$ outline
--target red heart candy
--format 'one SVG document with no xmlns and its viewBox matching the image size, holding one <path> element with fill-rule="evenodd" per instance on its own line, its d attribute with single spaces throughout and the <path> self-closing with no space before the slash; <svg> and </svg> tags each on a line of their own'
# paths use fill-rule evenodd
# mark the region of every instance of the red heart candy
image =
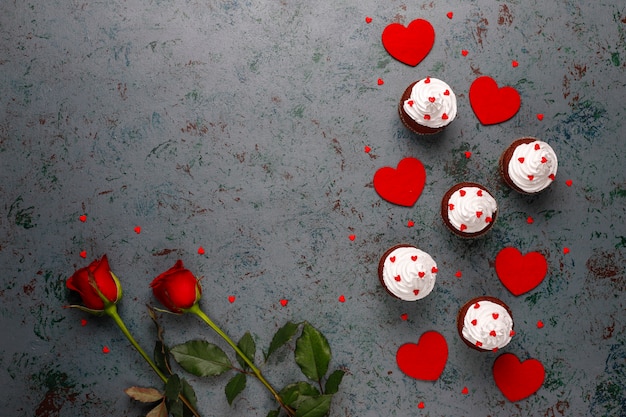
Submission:
<svg viewBox="0 0 626 417">
<path fill-rule="evenodd" d="M 421 194 L 425 184 L 426 176 L 426 172 L 422 162 L 415 158 L 404 158 L 398 163 L 397 168 L 385 167 L 378 169 L 374 175 L 373 182 L 374 188 L 381 198 L 391 203 L 408 207 L 413 206 Z"/>
<path fill-rule="evenodd" d="M 453 17 L 453 12 L 449 11 L 451 12 L 449 12 L 445 15 L 450 19 L 454 18 Z"/>
<path fill-rule="evenodd" d="M 135 226 L 134 230 L 136 234 L 140 234 L 141 232 L 141 227 L 139 226 Z"/>
<path fill-rule="evenodd" d="M 513 353 L 504 353 L 495 360 L 493 367 L 493 375 L 495 383 L 500 390 L 509 401 L 514 402 L 524 399 L 537 392 L 544 382 L 545 376 L 545 371 L 541 362 L 535 359 L 528 359 L 522 362 Z"/>
<path fill-rule="evenodd" d="M 469 91 L 469 98 L 471 106 L 476 116 L 482 124 L 486 125 L 497 124 L 510 119 L 517 113 L 521 105 L 521 99 L 519 93 L 513 87 L 507 86 L 499 88 L 495 80 L 487 76 L 480 76 L 471 85 Z"/>
<path fill-rule="evenodd" d="M 344 295 L 340 295 L 338 298 L 338 301 L 342 303 L 344 303 L 346 300 Z"/>
<path fill-rule="evenodd" d="M 234 303 L 236 299 L 236 297 L 232 295 L 228 296 L 228 299 L 229 303 Z"/>
<path fill-rule="evenodd" d="M 540 252 L 530 252 L 524 255 L 517 249 L 513 247 L 506 247 L 497 254 L 495 260 L 495 267 L 496 273 L 501 282 L 510 292 L 516 296 L 523 294 L 535 288 L 542 282 L 546 275 L 548 266 L 545 258 Z"/>
<path fill-rule="evenodd" d="M 427 21 L 423 19 L 415 19 L 406 27 L 399 23 L 391 23 L 382 31 L 382 43 L 384 47 L 391 56 L 401 62 L 411 66 L 415 66 L 421 62 L 428 54 L 434 45 L 435 33 L 433 26 Z"/>
<path fill-rule="evenodd" d="M 286 299 L 282 299 L 281 298 L 280 303 L 283 307 L 287 306 L 288 302 L 288 300 Z"/>
<path fill-rule="evenodd" d="M 372 18 L 368 16 L 366 16 L 365 19 L 366 23 L 368 23 L 368 24 L 372 22 Z"/>
<path fill-rule="evenodd" d="M 87 216 L 83 214 L 84 215 L 79 216 L 79 220 L 82 222 L 86 222 L 87 218 Z"/>
<path fill-rule="evenodd" d="M 421 380 L 432 381 L 437 380 L 443 371 L 448 357 L 448 346 L 444 337 L 439 333 L 435 331 L 428 331 L 422 334 L 417 344 L 411 343 L 402 344 L 396 354 L 396 361 L 400 370 L 407 375 L 413 378 Z"/>
</svg>

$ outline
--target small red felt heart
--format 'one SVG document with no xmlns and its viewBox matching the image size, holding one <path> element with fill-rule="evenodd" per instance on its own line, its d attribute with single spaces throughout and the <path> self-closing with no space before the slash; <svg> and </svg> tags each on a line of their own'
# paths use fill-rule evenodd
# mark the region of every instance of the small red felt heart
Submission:
<svg viewBox="0 0 626 417">
<path fill-rule="evenodd" d="M 507 86 L 499 88 L 495 80 L 487 76 L 480 76 L 471 85 L 469 91 L 469 98 L 471 106 L 476 116 L 482 124 L 486 125 L 497 124 L 510 119 L 517 113 L 521 105 L 521 99 L 519 93 L 513 87 Z"/>
<path fill-rule="evenodd" d="M 421 62 L 428 54 L 434 45 L 435 33 L 433 26 L 427 21 L 423 19 L 415 19 L 406 27 L 399 23 L 391 23 L 382 31 L 382 42 L 384 47 L 391 56 L 401 62 L 411 66 L 415 66 Z"/>
<path fill-rule="evenodd" d="M 497 276 L 505 287 L 513 294 L 518 296 L 527 292 L 535 288 L 542 282 L 546 275 L 548 266 L 545 258 L 540 252 L 530 252 L 524 255 L 517 249 L 513 247 L 506 247 L 497 254 L 495 260 L 495 268 Z"/>
<path fill-rule="evenodd" d="M 448 357 L 448 346 L 444 337 L 439 333 L 435 331 L 428 331 L 422 334 L 417 344 L 411 343 L 403 344 L 398 350 L 396 356 L 396 361 L 400 370 L 407 375 L 413 378 L 421 380 L 432 381 L 437 380 L 443 371 Z"/>
<path fill-rule="evenodd" d="M 509 401 L 514 402 L 524 399 L 537 392 L 544 382 L 545 376 L 545 371 L 541 362 L 536 359 L 528 359 L 522 362 L 513 353 L 504 353 L 495 360 L 493 367 L 493 375 L 495 383 L 500 390 Z"/>
<path fill-rule="evenodd" d="M 413 206 L 418 199 L 422 192 L 426 181 L 426 172 L 422 162 L 415 158 L 404 158 L 398 163 L 397 168 L 387 167 L 382 167 L 375 172 L 373 179 L 374 188 L 381 198 L 391 203 L 408 207 Z"/>
</svg>

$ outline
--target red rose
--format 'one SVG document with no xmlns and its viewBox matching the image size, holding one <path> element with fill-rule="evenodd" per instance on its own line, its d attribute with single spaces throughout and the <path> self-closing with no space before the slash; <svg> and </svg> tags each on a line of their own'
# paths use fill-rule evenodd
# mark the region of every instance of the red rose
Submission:
<svg viewBox="0 0 626 417">
<path fill-rule="evenodd" d="M 201 296 L 201 287 L 197 279 L 188 269 L 184 268 L 182 260 L 178 260 L 174 266 L 154 279 L 150 285 L 156 298 L 168 309 L 175 313 L 184 313 L 182 311 L 190 308 L 200 300 Z"/>
<path fill-rule="evenodd" d="M 95 260 L 88 266 L 75 271 L 73 275 L 66 281 L 66 286 L 70 289 L 76 291 L 80 294 L 84 305 L 87 309 L 101 311 L 105 309 L 105 302 L 99 297 L 98 290 L 110 303 L 115 303 L 121 298 L 122 290 L 118 280 L 110 269 L 107 256 L 105 255 L 99 260 Z"/>
</svg>

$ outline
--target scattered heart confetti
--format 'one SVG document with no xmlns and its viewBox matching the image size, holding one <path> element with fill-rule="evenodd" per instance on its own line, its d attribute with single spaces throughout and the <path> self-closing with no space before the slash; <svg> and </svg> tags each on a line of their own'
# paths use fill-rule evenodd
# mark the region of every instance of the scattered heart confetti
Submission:
<svg viewBox="0 0 626 417">
<path fill-rule="evenodd" d="M 574 182 L 570 179 L 569 179 L 565 181 L 566 185 L 566 186 L 571 187 L 573 183 Z"/>
<path fill-rule="evenodd" d="M 374 188 L 381 198 L 391 203 L 408 207 L 413 206 L 421 194 L 425 185 L 426 177 L 426 172 L 424 166 L 417 158 L 403 158 L 398 164 L 397 168 L 387 167 L 383 167 L 377 170 L 374 175 L 373 182 Z"/>
<path fill-rule="evenodd" d="M 424 402 L 422 401 L 421 400 L 418 404 L 418 408 L 421 409 L 423 409 L 425 406 Z"/>
<path fill-rule="evenodd" d="M 369 24 L 370 23 L 371 23 L 373 19 L 371 17 L 367 16 L 365 18 L 365 22 Z"/>
<path fill-rule="evenodd" d="M 538 329 L 539 328 L 540 329 L 544 327 L 544 323 L 540 320 L 539 320 L 536 325 Z"/>
<path fill-rule="evenodd" d="M 463 388 L 461 392 L 463 395 L 467 395 L 469 392 L 468 388 L 466 386 L 464 387 Z"/>
<path fill-rule="evenodd" d="M 197 253 L 201 255 L 205 254 L 205 251 L 203 247 L 201 246 L 200 246 L 197 251 Z"/>
<path fill-rule="evenodd" d="M 109 350 L 108 346 L 104 346 L 102 349 L 102 351 L 104 354 L 108 354 L 110 352 L 110 348 Z"/>
<path fill-rule="evenodd" d="M 281 298 L 280 303 L 283 307 L 287 306 L 288 302 L 288 300 L 286 299 L 282 299 Z"/>
<path fill-rule="evenodd" d="M 87 325 L 87 320 L 85 319 L 81 319 L 81 326 L 83 326 L 83 327 Z"/>
<path fill-rule="evenodd" d="M 511 66 L 515 68 L 518 67 L 519 65 L 518 61 L 514 60 L 513 60 L 511 64 L 513 65 Z"/>
<path fill-rule="evenodd" d="M 84 223 L 85 221 L 86 223 L 87 217 L 87 216 L 83 214 L 84 215 L 79 216 L 79 220 Z"/>
<path fill-rule="evenodd" d="M 236 298 L 235 296 L 231 295 L 229 297 L 228 295 L 228 300 L 231 304 L 235 302 Z"/>
<path fill-rule="evenodd" d="M 404 314 L 401 314 L 400 318 L 402 318 L 400 319 L 404 321 L 408 320 L 408 315 L 407 313 L 403 313 Z"/>
<path fill-rule="evenodd" d="M 495 269 L 498 277 L 502 283 L 513 295 L 518 296 L 527 292 L 538 286 L 546 276 L 548 265 L 545 257 L 540 252 L 530 252 L 524 255 L 516 248 L 512 247 L 506 247 L 497 254 L 495 260 Z"/>
<path fill-rule="evenodd" d="M 410 220 L 409 219 L 407 223 L 407 227 L 410 227 L 408 228 L 414 227 L 415 224 L 414 221 Z"/>
<path fill-rule="evenodd" d="M 466 151 L 464 152 L 465 158 L 469 159 L 471 157 L 472 153 L 470 151 Z"/>
<path fill-rule="evenodd" d="M 564 247 L 563 250 L 563 254 L 568 254 L 570 251 L 571 250 L 567 247 Z"/>
<path fill-rule="evenodd" d="M 406 27 L 399 23 L 391 23 L 382 31 L 382 43 L 385 49 L 392 57 L 401 62 L 411 66 L 415 66 L 421 62 L 428 54 L 434 45 L 435 33 L 433 26 L 427 21 L 423 19 L 415 19 Z"/>
<path fill-rule="evenodd" d="M 141 227 L 139 226 L 135 226 L 134 231 L 136 234 L 140 234 L 141 232 Z"/>
<path fill-rule="evenodd" d="M 81 258 L 86 258 L 87 256 L 87 252 L 83 250 L 83 252 L 82 250 L 79 254 Z"/>
<path fill-rule="evenodd" d="M 534 223 L 534 219 L 530 216 L 528 216 L 526 221 L 527 221 L 528 224 L 532 224 Z"/>
<path fill-rule="evenodd" d="M 396 361 L 400 370 L 405 374 L 413 378 L 420 380 L 432 381 L 437 380 L 443 371 L 448 358 L 448 346 L 444 337 L 439 333 L 435 331 L 427 331 L 420 336 L 417 344 L 413 343 L 404 343 L 398 350 L 396 354 Z"/>
<path fill-rule="evenodd" d="M 371 147 L 366 145 L 364 148 L 364 152 L 366 153 L 370 153 L 371 151 Z"/>
<path fill-rule="evenodd" d="M 453 17 L 453 12 L 451 11 L 447 13 L 446 16 L 450 19 L 454 18 Z"/>
<path fill-rule="evenodd" d="M 462 273 L 459 269 L 455 274 L 455 275 L 457 278 L 461 278 L 462 277 Z"/>
<path fill-rule="evenodd" d="M 338 301 L 342 303 L 344 303 L 346 300 L 345 296 L 343 294 L 339 296 Z"/>
<path fill-rule="evenodd" d="M 510 86 L 505 86 L 500 88 L 493 78 L 486 76 L 481 76 L 472 82 L 469 91 L 469 100 L 472 108 L 476 116 L 482 124 L 487 125 L 497 124 L 508 120 L 514 116 L 518 111 L 521 105 L 521 99 L 517 90 Z"/>
<path fill-rule="evenodd" d="M 349 238 L 352 242 L 353 241 L 357 238 L 356 237 L 354 234 L 350 234 L 352 235 L 349 235 Z"/>
<path fill-rule="evenodd" d="M 544 115 L 540 113 L 536 115 L 537 119 L 540 121 L 542 121 L 544 119 Z"/>
<path fill-rule="evenodd" d="M 541 362 L 536 359 L 528 359 L 522 362 L 513 353 L 504 353 L 495 360 L 493 367 L 493 375 L 496 385 L 499 389 L 509 401 L 514 402 L 521 400 L 528 397 L 538 391 L 543 384 L 545 377 L 545 371 Z"/>
<path fill-rule="evenodd" d="M 379 86 L 384 84 L 384 80 L 380 78 L 378 78 L 377 83 Z"/>
<path fill-rule="evenodd" d="M 468 50 L 462 50 L 461 53 L 464 57 L 468 55 Z"/>
</svg>

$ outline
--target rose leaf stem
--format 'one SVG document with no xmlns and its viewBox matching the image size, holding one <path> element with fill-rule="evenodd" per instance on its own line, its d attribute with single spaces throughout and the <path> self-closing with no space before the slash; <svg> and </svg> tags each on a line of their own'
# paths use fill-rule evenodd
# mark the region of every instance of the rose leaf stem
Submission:
<svg viewBox="0 0 626 417">
<path fill-rule="evenodd" d="M 249 358 L 241 350 L 228 335 L 217 326 L 202 310 L 197 303 L 185 311 L 194 314 L 202 320 L 212 329 L 225 341 L 228 343 L 250 368 L 254 374 L 270 392 L 278 403 L 285 409 L 290 416 L 294 415 L 294 411 L 284 403 L 279 394 L 265 378 L 261 372 Z"/>
<path fill-rule="evenodd" d="M 111 317 L 131 344 L 151 367 L 164 383 L 167 383 L 168 379 L 142 348 L 134 338 L 119 315 L 115 304 L 108 304 L 104 310 L 107 315 Z M 199 413 L 197 412 L 184 395 L 180 392 L 179 398 L 188 408 L 192 412 L 195 417 L 200 417 Z"/>
</svg>

